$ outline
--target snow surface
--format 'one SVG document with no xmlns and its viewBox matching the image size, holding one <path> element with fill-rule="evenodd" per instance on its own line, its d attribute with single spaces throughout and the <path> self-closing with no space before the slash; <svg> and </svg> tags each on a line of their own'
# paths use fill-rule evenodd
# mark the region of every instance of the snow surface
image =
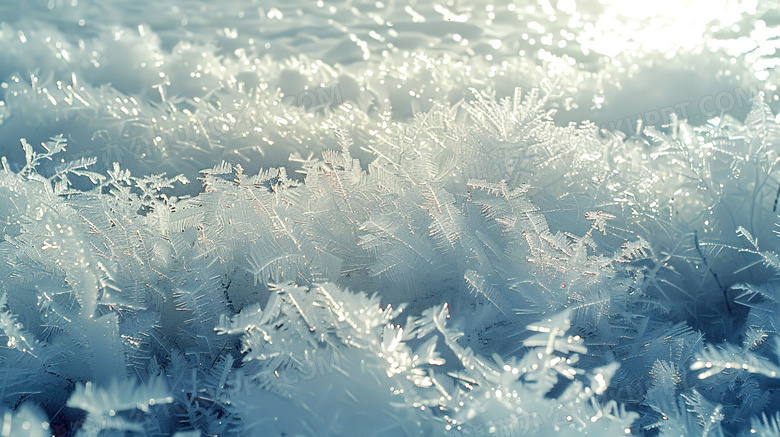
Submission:
<svg viewBox="0 0 780 437">
<path fill-rule="evenodd" d="M 0 220 L 1 335 L 2 435 L 581 435 L 717 435 L 780 434 L 780 361 L 777 218 L 780 133 L 777 51 L 780 46 L 780 9 L 775 1 L 547 1 L 533 2 L 431 1 L 181 1 L 7 0 L 0 4 Z"/>
</svg>

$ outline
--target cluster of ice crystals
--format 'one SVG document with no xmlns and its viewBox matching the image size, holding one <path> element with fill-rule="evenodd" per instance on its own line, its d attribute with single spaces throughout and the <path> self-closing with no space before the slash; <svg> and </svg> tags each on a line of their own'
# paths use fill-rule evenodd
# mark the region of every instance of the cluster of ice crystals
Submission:
<svg viewBox="0 0 780 437">
<path fill-rule="evenodd" d="M 617 1 L 468 2 L 318 1 L 269 6 L 261 2 L 143 2 L 51 0 L 41 8 L 15 0 L 0 4 L 0 303 L 1 435 L 97 435 L 120 432 L 147 435 L 574 435 L 778 433 L 779 330 L 777 217 L 780 122 L 777 115 L 777 12 L 759 2 L 654 2 L 628 7 Z"/>
</svg>

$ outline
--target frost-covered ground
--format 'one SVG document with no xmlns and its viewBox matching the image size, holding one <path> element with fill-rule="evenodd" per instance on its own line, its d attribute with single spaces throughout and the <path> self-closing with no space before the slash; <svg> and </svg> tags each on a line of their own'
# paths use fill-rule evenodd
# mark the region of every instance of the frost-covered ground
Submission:
<svg viewBox="0 0 780 437">
<path fill-rule="evenodd" d="M 6 345 L 0 349 L 0 435 L 474 436 L 479 435 L 780 435 L 780 243 L 776 234 L 780 193 L 779 73 L 780 7 L 776 1 L 542 1 L 538 2 L 424 1 L 176 1 L 6 0 L 0 4 L 0 258 L 0 328 Z"/>
</svg>

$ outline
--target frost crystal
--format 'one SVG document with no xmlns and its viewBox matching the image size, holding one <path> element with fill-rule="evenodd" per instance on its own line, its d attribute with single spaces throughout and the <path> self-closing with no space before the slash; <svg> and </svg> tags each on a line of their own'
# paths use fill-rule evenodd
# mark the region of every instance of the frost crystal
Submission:
<svg viewBox="0 0 780 437">
<path fill-rule="evenodd" d="M 268 7 L 239 2 L 107 2 L 50 0 L 44 9 L 11 0 L 0 6 L 0 282 L 0 436 L 84 435 L 277 436 L 675 435 L 779 435 L 780 310 L 778 225 L 780 120 L 777 113 L 777 21 L 772 7 L 754 2 L 626 6 L 608 0 L 541 2 L 537 5 L 354 1 L 298 3 Z"/>
</svg>

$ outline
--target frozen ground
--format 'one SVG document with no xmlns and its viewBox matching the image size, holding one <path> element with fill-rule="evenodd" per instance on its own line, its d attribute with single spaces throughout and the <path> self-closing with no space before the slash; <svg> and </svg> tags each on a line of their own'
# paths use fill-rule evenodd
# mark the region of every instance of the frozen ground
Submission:
<svg viewBox="0 0 780 437">
<path fill-rule="evenodd" d="M 779 18 L 773 5 L 744 2 L 694 3 L 684 8 L 670 1 L 637 8 L 591 1 L 530 4 L 454 3 L 308 2 L 272 6 L 250 2 L 209 3 L 190 1 L 170 5 L 166 3 L 63 2 L 52 0 L 48 5 L 9 1 L 2 6 L 4 48 L 0 62 L 0 76 L 5 84 L 2 138 L 26 138 L 34 145 L 62 132 L 68 138 L 72 155 L 88 150 L 106 155 L 101 164 L 106 167 L 112 145 L 122 150 L 145 149 L 148 138 L 167 141 L 178 128 L 177 139 L 189 134 L 186 128 L 230 112 L 256 108 L 263 102 L 282 102 L 277 90 L 304 104 L 306 88 L 327 87 L 327 93 L 368 114 L 392 110 L 393 119 L 402 120 L 431 107 L 433 101 L 455 102 L 471 98 L 470 87 L 502 97 L 511 95 L 516 86 L 528 90 L 551 78 L 563 89 L 563 96 L 551 105 L 558 107 L 557 124 L 590 120 L 603 127 L 633 133 L 637 116 L 671 107 L 695 125 L 725 109 L 743 119 L 748 106 L 725 96 L 721 104 L 706 99 L 724 92 L 764 90 L 771 105 L 778 100 L 773 80 Z M 260 134 L 243 125 L 220 131 L 221 118 L 214 128 L 204 127 L 212 138 L 202 159 L 189 167 L 191 175 L 203 166 L 238 151 L 245 161 L 259 163 L 256 153 L 268 153 L 264 165 L 279 165 L 287 160 L 287 147 L 301 147 L 301 141 L 278 138 L 290 131 L 313 137 L 302 146 L 316 151 L 327 143 L 323 130 L 275 124 Z M 182 165 L 168 160 L 132 159 L 145 173 Z M 7 152 L 12 162 L 22 162 L 21 149 L 12 145 Z M 97 100 L 89 108 L 73 93 Z M 272 141 L 282 153 L 263 146 Z M 144 144 L 129 143 L 140 134 Z M 112 106 L 103 102 L 118 99 L 123 102 Z M 194 119 L 180 112 L 191 109 Z M 174 143 L 167 152 L 179 153 Z"/>
<path fill-rule="evenodd" d="M 524 2 L 440 1 L 157 2 L 7 0 L 0 4 L 0 155 L 5 156 L 0 186 L 2 318 L 8 348 L 3 348 L 2 435 L 94 435 L 108 433 L 235 435 L 524 435 L 549 433 L 733 435 L 779 427 L 777 250 L 778 149 L 780 6 L 776 1 L 558 1 Z"/>
</svg>

